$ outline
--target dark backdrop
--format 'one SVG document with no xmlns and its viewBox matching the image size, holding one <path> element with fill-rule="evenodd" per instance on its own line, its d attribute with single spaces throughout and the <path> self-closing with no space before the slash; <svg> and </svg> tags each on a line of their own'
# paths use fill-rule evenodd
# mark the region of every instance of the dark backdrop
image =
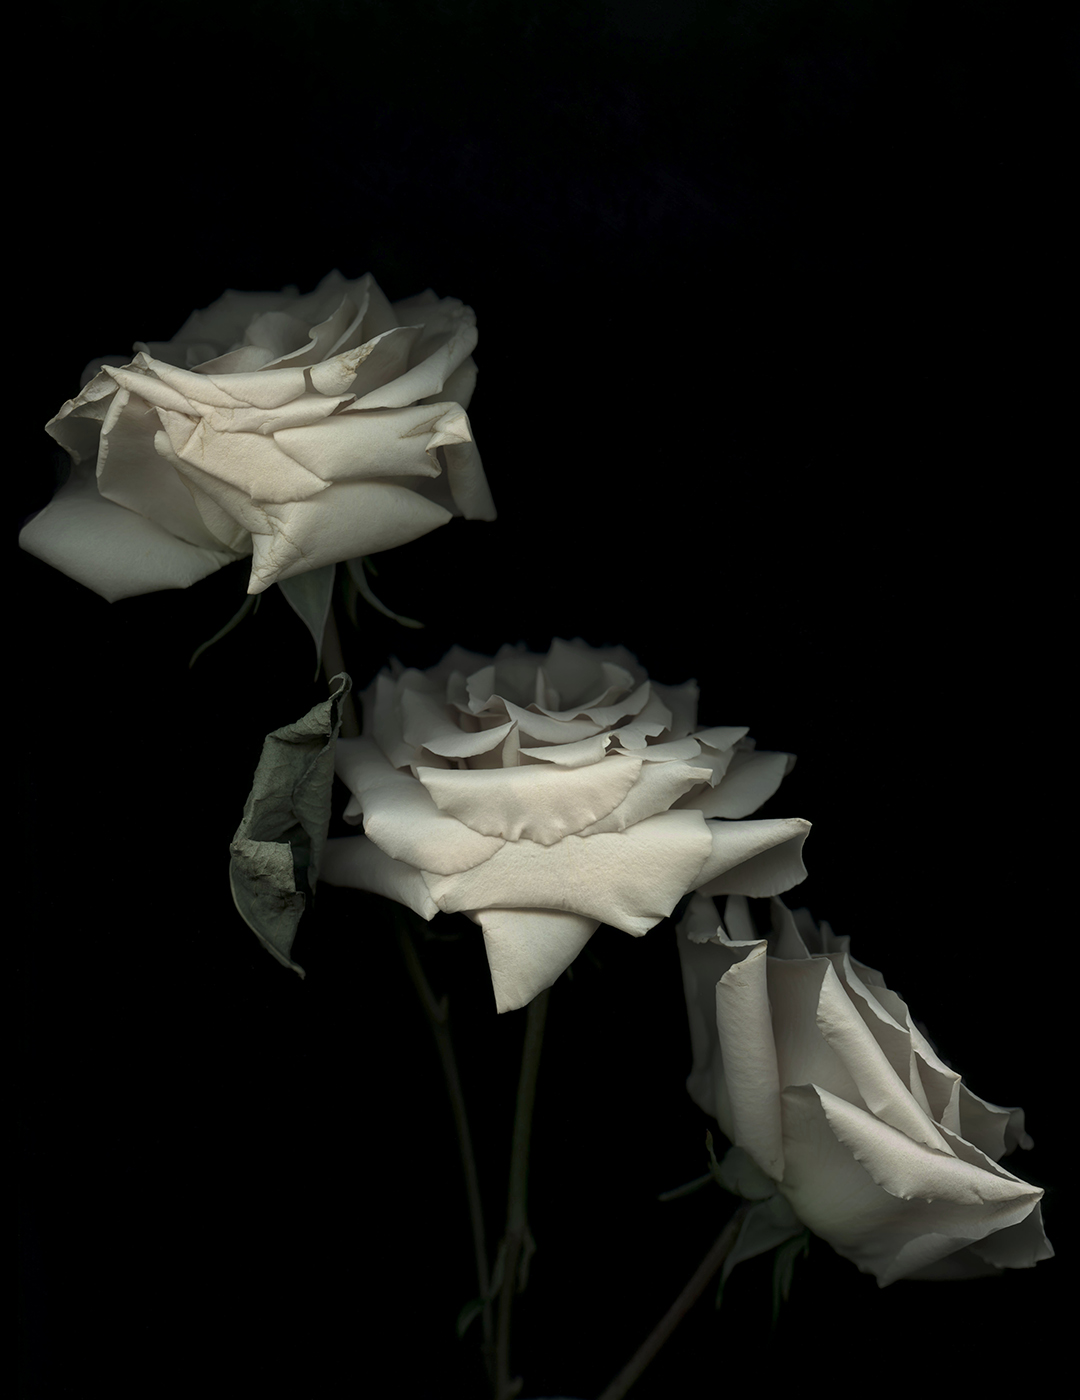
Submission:
<svg viewBox="0 0 1080 1400">
<path fill-rule="evenodd" d="M 807 882 L 786 897 L 851 937 L 857 957 L 881 969 L 978 1094 L 1026 1110 L 1037 1148 L 1010 1166 L 1047 1187 L 1048 1233 L 1061 1250 L 1065 1166 L 1054 998 L 1064 906 L 1042 785 L 1065 749 L 1053 703 L 1063 674 L 1049 625 L 1060 448 L 1042 425 L 1054 402 L 1062 91 L 1053 56 L 1063 38 L 1008 4 L 820 3 L 809 0 L 277 4 L 52 7 L 40 85 L 49 123 L 32 147 L 26 247 L 33 373 L 21 430 L 13 530 L 51 494 L 54 460 L 40 427 L 73 392 L 89 358 L 168 336 L 227 287 L 266 289 L 371 271 L 392 299 L 430 286 L 477 309 L 480 379 L 470 414 L 499 511 L 498 523 L 457 522 L 379 559 L 384 600 L 428 625 L 412 633 L 368 611 L 352 668 L 358 688 L 391 656 L 429 666 L 455 641 L 480 652 L 562 636 L 628 646 L 658 681 L 700 681 L 702 723 L 748 724 L 761 747 L 795 751 L 799 764 L 764 813 L 811 818 Z M 462 1185 L 438 1061 L 378 899 L 326 889 L 296 939 L 304 983 L 268 958 L 230 906 L 226 857 L 264 736 L 321 699 L 310 639 L 278 594 L 188 671 L 188 656 L 236 610 L 246 582 L 239 565 L 192 587 L 111 604 L 22 554 L 14 591 L 20 849 L 13 940 L 24 993 L 25 1395 L 482 1396 L 473 1337 L 457 1342 L 452 1323 L 475 1289 Z M 705 1119 L 684 1093 L 689 1053 L 674 937 L 667 922 L 637 941 L 605 927 L 553 993 L 536 1107 L 529 1216 L 539 1248 L 514 1323 L 523 1396 L 595 1396 L 662 1313 L 717 1233 L 731 1203 L 714 1189 L 662 1205 L 657 1194 L 703 1172 Z M 737 1271 L 719 1318 L 704 1300 L 633 1392 L 643 1399 L 720 1391 L 748 1364 L 773 1378 L 920 1374 L 926 1356 L 964 1357 L 962 1379 L 980 1385 L 1045 1365 L 1040 1329 L 1063 1264 L 965 1284 L 877 1286 L 818 1241 L 772 1337 L 766 1260 Z M 447 991 L 497 1241 L 523 1012 L 495 1018 L 479 930 L 441 916 L 424 951 L 437 992 Z"/>
</svg>

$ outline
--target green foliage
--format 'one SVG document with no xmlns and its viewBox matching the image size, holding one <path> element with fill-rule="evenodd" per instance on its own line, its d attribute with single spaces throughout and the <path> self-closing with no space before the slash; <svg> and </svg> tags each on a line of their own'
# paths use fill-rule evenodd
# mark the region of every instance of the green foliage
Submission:
<svg viewBox="0 0 1080 1400">
<path fill-rule="evenodd" d="M 334 748 L 340 726 L 343 703 L 351 688 L 351 679 L 343 673 L 332 678 L 332 695 L 295 723 L 272 732 L 266 738 L 241 821 L 231 844 L 230 884 L 236 908 L 270 954 L 303 977 L 303 970 L 289 956 L 308 894 L 313 896 L 329 823 L 334 769 Z"/>
</svg>

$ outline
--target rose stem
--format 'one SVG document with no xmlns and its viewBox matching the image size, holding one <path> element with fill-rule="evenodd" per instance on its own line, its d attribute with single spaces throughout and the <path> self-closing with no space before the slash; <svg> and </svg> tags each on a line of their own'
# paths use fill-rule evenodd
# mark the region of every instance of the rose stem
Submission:
<svg viewBox="0 0 1080 1400">
<path fill-rule="evenodd" d="M 402 905 L 394 904 L 394 914 L 398 941 L 410 976 L 418 993 L 436 1041 L 446 1081 L 459 1142 L 474 1245 L 479 1295 L 486 1300 L 482 1311 L 483 1335 L 482 1351 L 490 1379 L 493 1383 L 494 1330 L 491 1303 L 487 1301 L 491 1286 L 488 1268 L 484 1223 L 478 1177 L 461 1084 L 448 1026 L 448 1001 L 445 996 L 437 1002 L 424 973 L 411 935 L 409 915 Z"/>
<path fill-rule="evenodd" d="M 324 676 L 329 682 L 336 674 L 346 671 L 340 637 L 331 603 L 325 622 L 321 653 Z M 342 708 L 340 735 L 346 738 L 358 737 L 360 732 L 351 691 L 345 698 Z"/>
<path fill-rule="evenodd" d="M 667 1312 L 629 1361 L 601 1394 L 598 1400 L 621 1400 L 640 1376 L 699 1297 L 721 1266 L 734 1244 L 743 1220 L 751 1203 L 746 1202 L 736 1210 L 703 1260 Z"/>
<path fill-rule="evenodd" d="M 509 1183 L 506 1231 L 503 1244 L 504 1268 L 500 1292 L 496 1352 L 496 1400 L 511 1400 L 521 1387 L 520 1377 L 511 1382 L 509 1372 L 510 1317 L 520 1255 L 527 1235 L 526 1206 L 529 1145 L 541 1046 L 550 988 L 545 989 L 528 1004 L 513 1135 Z"/>
</svg>

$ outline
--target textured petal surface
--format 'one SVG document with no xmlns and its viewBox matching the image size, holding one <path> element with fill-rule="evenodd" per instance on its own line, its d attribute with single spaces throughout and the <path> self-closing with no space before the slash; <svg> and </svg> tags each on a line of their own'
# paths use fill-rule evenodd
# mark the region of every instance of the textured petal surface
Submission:
<svg viewBox="0 0 1080 1400">
<path fill-rule="evenodd" d="M 651 818 L 624 832 L 583 838 L 571 835 L 551 847 L 528 841 L 506 842 L 492 858 L 457 876 L 429 876 L 429 888 L 440 907 L 449 912 L 495 906 L 497 898 L 503 906 L 548 908 L 581 913 L 635 935 L 644 933 L 669 914 L 690 885 L 711 842 L 703 821 L 697 813 L 671 812 Z"/>
<path fill-rule="evenodd" d="M 497 1009 L 499 1013 L 524 1007 L 541 991 L 552 985 L 578 955 L 599 925 L 599 921 L 578 914 L 544 909 L 488 909 L 474 912 L 470 916 L 482 926 Z"/>
</svg>

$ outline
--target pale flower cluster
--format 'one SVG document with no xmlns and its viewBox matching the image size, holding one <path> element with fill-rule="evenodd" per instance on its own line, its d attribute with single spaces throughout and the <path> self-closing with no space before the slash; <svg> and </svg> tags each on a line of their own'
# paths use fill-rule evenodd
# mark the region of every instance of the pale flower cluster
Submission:
<svg viewBox="0 0 1080 1400">
<path fill-rule="evenodd" d="M 251 557 L 249 594 L 326 565 L 393 548 L 444 524 L 454 515 L 491 521 L 495 511 L 466 413 L 475 383 L 476 315 L 459 301 L 429 292 L 391 305 L 369 274 L 351 282 L 332 271 L 311 294 L 228 292 L 208 309 L 195 312 L 170 342 L 136 345 L 134 358 L 94 361 L 84 374 L 84 387 L 46 426 L 73 459 L 70 479 L 20 533 L 22 547 L 112 601 L 160 589 L 186 587 L 231 562 Z"/>
<path fill-rule="evenodd" d="M 806 910 L 789 911 L 778 898 L 772 901 L 773 933 L 768 939 L 757 938 L 744 899 L 728 898 L 722 924 L 711 899 L 696 895 L 680 924 L 678 941 L 694 1052 L 688 1088 L 697 1105 L 715 1117 L 725 1135 L 755 1162 L 768 1190 L 780 1193 L 798 1220 L 884 1286 L 902 1278 L 962 1278 L 1032 1265 L 1053 1255 L 1042 1229 L 1040 1202 L 1043 1192 L 998 1165 L 1016 1146 L 1031 1147 L 1022 1110 L 998 1107 L 975 1096 L 940 1058 L 881 974 L 850 957 L 847 937 L 836 938 L 826 923 L 817 928 Z"/>
<path fill-rule="evenodd" d="M 799 819 L 743 820 L 774 793 L 795 759 L 788 754 L 757 751 L 745 727 L 698 728 L 696 683 L 668 687 L 652 681 L 625 648 L 591 648 L 579 640 L 554 642 L 545 656 L 507 645 L 493 658 L 454 648 L 432 669 L 383 671 L 364 694 L 364 738 L 337 742 L 337 772 L 353 794 L 345 819 L 364 826 L 365 836 L 329 841 L 321 872 L 323 880 L 386 894 L 430 920 L 437 911 L 465 913 L 482 926 L 497 1006 L 501 1012 L 525 1005 L 571 964 L 602 921 L 637 937 L 655 926 L 693 888 L 767 896 L 787 889 L 806 876 L 800 852 L 810 824 Z"/>
</svg>

